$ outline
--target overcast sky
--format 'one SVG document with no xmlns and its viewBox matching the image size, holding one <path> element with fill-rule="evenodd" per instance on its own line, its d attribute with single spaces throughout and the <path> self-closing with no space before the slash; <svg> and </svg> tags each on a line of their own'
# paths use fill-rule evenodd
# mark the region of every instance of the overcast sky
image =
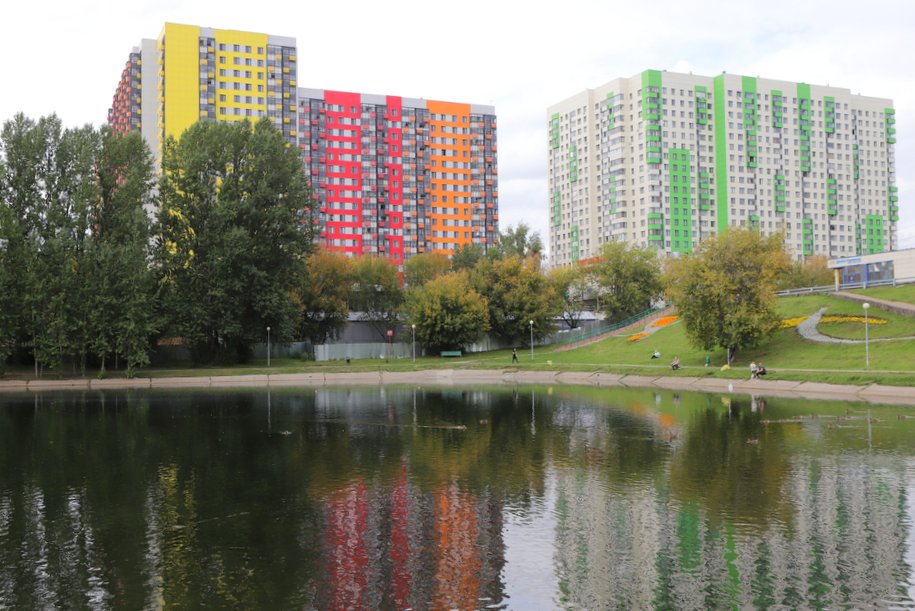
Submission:
<svg viewBox="0 0 915 611">
<path fill-rule="evenodd" d="M 298 86 L 494 105 L 498 119 L 500 219 L 502 229 L 525 221 L 548 243 L 548 223 L 546 110 L 549 105 L 618 77 L 630 77 L 648 68 L 713 76 L 722 72 L 842 87 L 867 96 L 891 98 L 897 111 L 896 163 L 900 200 L 899 246 L 915 248 L 915 185 L 915 130 L 912 118 L 915 113 L 915 4 L 905 0 L 833 1 L 776 0 L 749 2 L 734 0 L 623 2 L 613 0 L 542 3 L 465 0 L 461 2 L 352 0 L 274 3 L 239 0 L 71 1 L 9 2 L 0 21 L 0 55 L 3 59 L 0 122 L 20 111 L 35 119 L 55 112 L 67 126 L 102 125 L 130 50 L 144 38 L 156 38 L 166 21 L 295 37 L 299 51 Z"/>
</svg>

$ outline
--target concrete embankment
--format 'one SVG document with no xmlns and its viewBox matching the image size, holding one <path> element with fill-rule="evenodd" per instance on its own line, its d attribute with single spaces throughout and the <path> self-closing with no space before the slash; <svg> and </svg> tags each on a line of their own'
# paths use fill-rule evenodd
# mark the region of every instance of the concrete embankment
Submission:
<svg viewBox="0 0 915 611">
<path fill-rule="evenodd" d="M 727 393 L 773 397 L 825 399 L 908 405 L 915 405 L 915 388 L 878 385 L 855 386 L 781 380 L 739 380 L 704 377 L 629 375 L 587 372 L 532 371 L 511 369 L 480 370 L 432 369 L 412 372 L 389 372 L 385 371 L 363 372 L 317 373 L 116 379 L 22 380 L 0 380 L 0 392 L 82 391 L 120 389 L 247 388 L 269 387 L 372 386 L 414 384 L 428 386 L 486 386 L 519 384 L 650 388 L 670 390 Z"/>
</svg>

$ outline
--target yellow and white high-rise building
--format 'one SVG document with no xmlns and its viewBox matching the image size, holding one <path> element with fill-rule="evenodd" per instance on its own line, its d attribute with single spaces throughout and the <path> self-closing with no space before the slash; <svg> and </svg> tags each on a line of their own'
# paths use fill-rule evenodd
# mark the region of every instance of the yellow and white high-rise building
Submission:
<svg viewBox="0 0 915 611">
<path fill-rule="evenodd" d="M 163 141 L 170 136 L 177 137 L 198 120 L 253 121 L 266 116 L 281 130 L 290 145 L 296 144 L 297 84 L 296 42 L 294 38 L 248 32 L 166 23 L 157 39 L 145 39 L 131 53 L 109 112 L 108 123 L 121 132 L 140 129 L 156 161 L 160 159 Z"/>
</svg>

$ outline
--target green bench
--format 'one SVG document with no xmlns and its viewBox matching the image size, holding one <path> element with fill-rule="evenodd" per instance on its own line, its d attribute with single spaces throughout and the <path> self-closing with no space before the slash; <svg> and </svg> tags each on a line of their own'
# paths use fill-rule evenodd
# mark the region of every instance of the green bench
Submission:
<svg viewBox="0 0 915 611">
<path fill-rule="evenodd" d="M 463 352 L 459 351 L 443 351 L 439 354 L 442 358 L 453 357 L 461 357 Z"/>
</svg>

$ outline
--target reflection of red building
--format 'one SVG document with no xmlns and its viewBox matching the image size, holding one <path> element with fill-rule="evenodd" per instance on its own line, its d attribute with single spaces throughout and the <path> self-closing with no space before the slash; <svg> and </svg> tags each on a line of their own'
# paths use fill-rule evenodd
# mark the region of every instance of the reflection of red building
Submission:
<svg viewBox="0 0 915 611">
<path fill-rule="evenodd" d="M 361 480 L 331 494 L 328 500 L 325 534 L 328 550 L 325 565 L 331 590 L 331 607 L 335 609 L 363 608 L 365 604 L 364 598 L 367 584 L 367 575 L 368 557 L 364 536 L 366 529 L 368 512 L 366 487 Z"/>
<path fill-rule="evenodd" d="M 316 576 L 317 606 L 329 608 L 476 608 L 483 597 L 497 602 L 505 596 L 500 578 L 505 555 L 501 534 L 502 523 L 501 504 L 463 491 L 453 482 L 425 495 L 410 483 L 406 462 L 393 481 L 374 490 L 361 479 L 329 495 L 325 502 L 324 553 L 319 565 L 325 568 Z"/>
</svg>

